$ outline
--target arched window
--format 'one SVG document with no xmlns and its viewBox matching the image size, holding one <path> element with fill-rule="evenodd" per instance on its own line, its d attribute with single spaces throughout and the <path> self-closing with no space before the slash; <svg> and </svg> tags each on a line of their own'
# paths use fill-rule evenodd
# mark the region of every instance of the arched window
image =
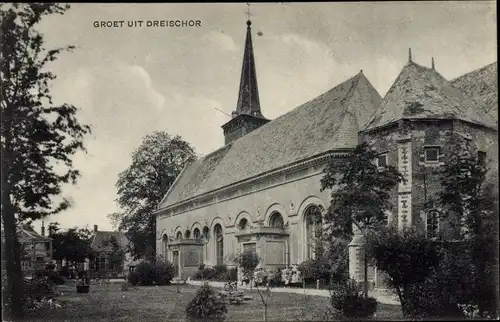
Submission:
<svg viewBox="0 0 500 322">
<path fill-rule="evenodd" d="M 191 235 L 191 232 L 188 230 L 186 230 L 185 233 L 186 234 L 184 234 L 186 239 L 189 239 Z"/>
<path fill-rule="evenodd" d="M 210 239 L 210 231 L 208 227 L 206 225 L 203 229 L 202 234 L 204 239 L 207 241 Z"/>
<path fill-rule="evenodd" d="M 248 228 L 249 224 L 248 226 L 248 220 L 246 218 L 242 218 L 239 222 L 238 227 L 240 230 L 244 230 Z"/>
<path fill-rule="evenodd" d="M 182 238 L 182 233 L 179 231 L 176 236 L 177 241 L 178 240 L 181 240 Z"/>
<path fill-rule="evenodd" d="M 224 254 L 223 233 L 222 228 L 220 224 L 216 224 L 214 228 L 214 232 L 216 248 L 216 255 L 217 265 L 221 265 L 223 264 Z"/>
<path fill-rule="evenodd" d="M 197 228 L 196 227 L 193 231 L 193 238 L 196 239 L 200 239 L 201 235 L 200 234 L 200 230 Z"/>
<path fill-rule="evenodd" d="M 284 221 L 282 215 L 278 212 L 273 212 L 270 217 L 269 222 L 269 226 L 275 228 L 283 228 L 284 226 Z"/>
<path fill-rule="evenodd" d="M 168 236 L 165 234 L 164 234 L 162 239 L 163 251 L 163 256 L 166 261 L 167 257 L 168 251 L 168 245 L 167 247 L 168 241 Z"/>
<path fill-rule="evenodd" d="M 323 244 L 321 240 L 323 227 L 322 226 L 322 219 L 323 207 L 316 205 L 312 205 L 306 208 L 304 216 L 306 232 L 306 243 L 307 247 L 306 254 L 306 259 L 315 259 L 322 255 L 323 251 Z"/>
</svg>

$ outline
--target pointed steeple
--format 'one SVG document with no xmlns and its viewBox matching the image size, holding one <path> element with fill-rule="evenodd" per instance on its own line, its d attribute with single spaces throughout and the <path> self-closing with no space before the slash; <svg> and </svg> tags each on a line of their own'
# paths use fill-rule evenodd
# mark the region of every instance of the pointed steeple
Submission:
<svg viewBox="0 0 500 322">
<path fill-rule="evenodd" d="M 263 117 L 261 113 L 259 96 L 257 82 L 254 56 L 251 33 L 251 21 L 247 20 L 247 30 L 244 53 L 241 75 L 239 90 L 239 93 L 236 110 L 236 115 L 245 114 L 259 117 Z"/>
<path fill-rule="evenodd" d="M 247 19 L 247 29 L 240 83 L 236 110 L 232 112 L 232 119 L 222 126 L 224 132 L 225 144 L 228 144 L 253 131 L 263 125 L 270 121 L 264 117 L 261 112 L 256 73 L 255 62 L 252 43 L 251 30 L 251 21 Z"/>
</svg>

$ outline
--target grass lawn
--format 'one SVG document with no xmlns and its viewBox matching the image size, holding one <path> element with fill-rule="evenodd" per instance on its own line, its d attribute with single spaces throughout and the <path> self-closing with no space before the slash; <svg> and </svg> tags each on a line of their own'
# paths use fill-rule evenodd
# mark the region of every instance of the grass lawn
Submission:
<svg viewBox="0 0 500 322">
<path fill-rule="evenodd" d="M 95 321 L 184 321 L 186 304 L 192 299 L 198 287 L 187 285 L 181 285 L 179 294 L 176 285 L 156 287 L 129 287 L 128 291 L 121 291 L 119 284 L 105 284 L 101 286 L 91 285 L 90 294 L 77 294 L 74 286 L 64 285 L 59 288 L 64 294 L 57 299 L 64 305 L 57 309 L 33 313 L 27 320 L 33 321 L 38 320 L 48 321 L 52 320 Z M 319 320 L 319 313 L 327 307 L 329 299 L 325 297 L 282 293 L 272 293 L 268 305 L 268 321 L 310 321 Z M 239 305 L 228 305 L 227 321 L 263 321 L 263 308 L 257 291 L 244 291 L 254 298 Z M 377 320 L 400 320 L 402 316 L 400 306 L 379 304 L 377 314 Z"/>
</svg>

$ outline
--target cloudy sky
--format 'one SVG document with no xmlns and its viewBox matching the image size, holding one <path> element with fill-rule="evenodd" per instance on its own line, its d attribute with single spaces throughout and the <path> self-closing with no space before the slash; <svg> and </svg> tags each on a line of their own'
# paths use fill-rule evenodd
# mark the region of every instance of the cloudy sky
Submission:
<svg viewBox="0 0 500 322">
<path fill-rule="evenodd" d="M 75 165 L 83 174 L 77 185 L 65 187 L 64 195 L 72 199 L 75 205 L 67 211 L 44 220 L 48 222 L 57 221 L 64 227 L 99 225 L 100 229 L 113 229 L 106 215 L 115 211 L 117 174 L 131 164 L 131 154 L 146 134 L 159 130 L 181 136 L 193 145 L 199 154 L 206 154 L 223 145 L 222 124 L 230 119 L 217 108 L 230 114 L 236 105 L 246 28 L 246 4 L 74 4 L 65 15 L 46 18 L 38 27 L 46 35 L 47 47 L 57 47 L 72 44 L 78 47 L 73 53 L 66 53 L 50 66 L 58 76 L 52 87 L 55 101 L 71 103 L 79 107 L 81 121 L 92 125 L 93 133 L 85 140 L 88 153 L 75 155 Z M 253 38 L 261 105 L 264 116 L 273 119 L 331 88 L 362 70 L 381 95 L 385 94 L 408 59 L 408 48 L 412 47 L 413 61 L 428 66 L 434 56 L 437 70 L 445 77 L 450 79 L 496 61 L 496 6 L 494 2 L 466 2 L 317 3 L 251 4 Z M 127 21 L 178 20 L 201 20 L 201 27 L 184 27 L 130 28 L 125 26 Z M 95 28 L 94 21 L 125 21 L 123 28 Z"/>
</svg>

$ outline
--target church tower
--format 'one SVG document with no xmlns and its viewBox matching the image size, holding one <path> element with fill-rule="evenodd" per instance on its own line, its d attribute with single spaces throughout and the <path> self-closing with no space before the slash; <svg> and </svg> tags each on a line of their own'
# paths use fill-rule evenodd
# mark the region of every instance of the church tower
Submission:
<svg viewBox="0 0 500 322">
<path fill-rule="evenodd" d="M 251 35 L 251 21 L 247 20 L 247 31 L 242 68 L 237 105 L 236 110 L 232 112 L 232 119 L 221 127 L 223 128 L 226 145 L 238 139 L 265 124 L 270 121 L 262 115 L 260 105 L 257 82 L 254 56 Z"/>
</svg>

